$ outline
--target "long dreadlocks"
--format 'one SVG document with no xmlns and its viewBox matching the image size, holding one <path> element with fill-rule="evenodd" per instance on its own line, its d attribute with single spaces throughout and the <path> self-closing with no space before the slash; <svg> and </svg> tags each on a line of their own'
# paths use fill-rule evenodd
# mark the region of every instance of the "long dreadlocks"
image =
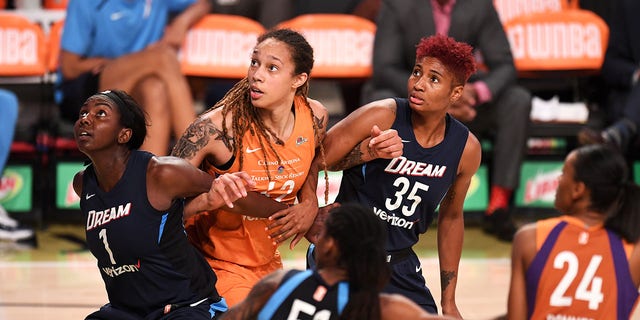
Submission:
<svg viewBox="0 0 640 320">
<path fill-rule="evenodd" d="M 266 126 L 251 102 L 249 94 L 250 88 L 248 79 L 244 78 L 235 84 L 210 110 L 222 108 L 222 126 L 223 136 L 229 136 L 226 123 L 228 113 L 232 112 L 231 125 L 232 132 L 237 133 L 249 132 L 253 136 L 257 136 L 262 152 L 265 169 L 267 169 L 267 147 L 275 154 L 279 163 L 282 161 L 273 144 L 285 145 L 284 143 L 270 128 Z M 268 39 L 273 38 L 288 45 L 295 65 L 295 74 L 306 73 L 310 76 L 314 61 L 312 48 L 303 36 L 298 32 L 288 29 L 276 29 L 263 34 L 257 40 L 258 44 Z M 314 133 L 315 141 L 321 142 L 324 137 L 321 133 L 322 120 L 316 117 L 307 99 L 309 88 L 309 78 L 305 83 L 297 89 L 296 96 L 302 96 L 305 105 L 310 109 Z M 238 150 L 239 170 L 242 170 L 244 157 L 243 148 L 243 139 L 234 137 L 230 150 L 234 153 Z M 325 181 L 325 202 L 328 202 L 329 182 L 326 168 L 325 153 L 323 145 L 319 143 Z M 270 182 L 271 178 L 270 172 L 266 170 Z"/>
</svg>

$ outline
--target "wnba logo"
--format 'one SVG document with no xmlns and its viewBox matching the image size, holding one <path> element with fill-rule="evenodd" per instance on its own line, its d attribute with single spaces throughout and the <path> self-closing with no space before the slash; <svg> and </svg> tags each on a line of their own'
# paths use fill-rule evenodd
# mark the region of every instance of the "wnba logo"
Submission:
<svg viewBox="0 0 640 320">
<path fill-rule="evenodd" d="M 527 57 L 537 59 L 564 58 L 598 58 L 602 57 L 603 49 L 601 43 L 601 36 L 599 28 L 593 24 L 565 23 L 534 23 L 523 25 L 517 25 L 507 31 L 513 52 L 514 58 L 520 58 Z"/>
<path fill-rule="evenodd" d="M 0 64 L 17 64 L 30 65 L 38 63 L 38 38 L 35 32 L 28 30 L 23 30 L 12 28 L 0 29 L 0 43 L 2 44 L 0 47 Z"/>
<path fill-rule="evenodd" d="M 316 65 L 320 66 L 325 65 L 364 66 L 369 66 L 371 63 L 373 47 L 373 35 L 369 32 L 363 31 L 343 30 L 335 29 L 333 30 L 307 30 L 303 32 L 305 36 L 314 47 L 316 55 Z"/>
</svg>

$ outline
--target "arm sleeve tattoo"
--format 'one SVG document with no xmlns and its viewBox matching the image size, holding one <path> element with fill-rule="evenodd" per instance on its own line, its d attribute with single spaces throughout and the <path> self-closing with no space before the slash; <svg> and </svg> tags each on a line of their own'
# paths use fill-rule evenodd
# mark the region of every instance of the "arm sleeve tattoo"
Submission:
<svg viewBox="0 0 640 320">
<path fill-rule="evenodd" d="M 177 142 L 172 151 L 171 155 L 187 159 L 191 159 L 195 156 L 197 152 L 208 144 L 212 136 L 216 140 L 221 140 L 228 149 L 232 151 L 232 146 L 233 138 L 227 135 L 224 135 L 223 131 L 216 127 L 209 118 L 199 118 L 189 126 L 181 138 Z"/>
<path fill-rule="evenodd" d="M 337 171 L 344 170 L 363 163 L 363 154 L 360 149 L 362 141 L 360 142 L 344 157 L 336 164 L 330 167 L 329 170 L 333 171 Z"/>
</svg>

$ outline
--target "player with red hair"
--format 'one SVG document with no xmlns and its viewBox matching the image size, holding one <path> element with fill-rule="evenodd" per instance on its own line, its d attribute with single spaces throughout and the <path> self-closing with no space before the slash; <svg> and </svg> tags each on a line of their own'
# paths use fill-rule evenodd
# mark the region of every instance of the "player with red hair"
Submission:
<svg viewBox="0 0 640 320">
<path fill-rule="evenodd" d="M 453 38 L 444 36 L 435 36 L 427 38 L 423 38 L 416 47 L 416 59 L 420 60 L 425 57 L 429 56 L 438 60 L 448 68 L 454 80 L 454 85 L 465 84 L 472 74 L 476 72 L 476 66 L 474 59 L 470 59 L 470 56 L 473 56 L 473 49 L 470 45 L 460 42 L 456 42 Z"/>
<path fill-rule="evenodd" d="M 324 141 L 327 166 L 332 170 L 344 170 L 339 193 L 336 199 L 337 203 L 358 202 L 366 206 L 385 223 L 388 233 L 386 245 L 387 259 L 392 270 L 391 280 L 383 292 L 403 294 L 431 313 L 438 313 L 436 303 L 425 283 L 420 262 L 412 248 L 431 224 L 438 206 L 438 246 L 441 277 L 441 305 L 443 314 L 461 317 L 454 298 L 464 234 L 463 203 L 473 176 L 481 163 L 481 148 L 478 139 L 461 123 L 447 113 L 448 108 L 460 98 L 465 84 L 476 68 L 471 46 L 443 35 L 437 35 L 421 39 L 417 46 L 415 64 L 408 80 L 407 98 L 390 98 L 372 102 L 357 109 L 330 129 Z M 393 144 L 391 138 L 387 149 L 376 141 L 381 132 L 386 133 L 396 130 L 403 143 Z M 315 223 L 320 226 L 325 210 L 321 209 Z M 392 155 L 394 159 L 378 154 L 382 151 Z M 376 159 L 363 163 L 365 155 Z M 313 241 L 313 227 L 307 237 Z M 371 137 L 371 143 L 362 140 Z M 309 177 L 318 177 L 310 172 Z"/>
</svg>

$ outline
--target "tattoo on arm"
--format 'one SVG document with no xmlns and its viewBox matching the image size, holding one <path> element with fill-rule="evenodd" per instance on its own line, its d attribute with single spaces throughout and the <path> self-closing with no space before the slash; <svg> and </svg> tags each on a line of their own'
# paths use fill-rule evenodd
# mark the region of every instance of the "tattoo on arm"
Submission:
<svg viewBox="0 0 640 320">
<path fill-rule="evenodd" d="M 455 190 L 452 189 L 454 188 L 450 188 L 446 195 L 443 199 L 441 204 L 445 204 L 448 205 L 453 203 L 455 199 L 456 194 Z"/>
<path fill-rule="evenodd" d="M 456 273 L 457 272 L 444 270 L 440 272 L 441 283 L 441 287 L 443 291 L 447 288 L 453 279 L 457 276 Z"/>
<path fill-rule="evenodd" d="M 344 157 L 336 164 L 329 169 L 333 171 L 338 171 L 347 169 L 359 164 L 363 163 L 363 154 L 360 149 L 362 141 L 351 150 L 351 152 Z"/>
<path fill-rule="evenodd" d="M 377 157 L 377 156 L 373 148 L 371 148 L 368 144 L 366 148 L 368 154 L 371 159 L 376 159 Z"/>
<path fill-rule="evenodd" d="M 183 158 L 188 160 L 193 158 L 197 152 L 208 144 L 212 135 L 215 140 L 221 140 L 228 149 L 232 151 L 232 144 L 233 138 L 227 135 L 225 136 L 222 130 L 218 129 L 209 118 L 199 118 L 189 126 L 181 138 L 177 142 L 172 151 L 171 155 Z"/>
</svg>

